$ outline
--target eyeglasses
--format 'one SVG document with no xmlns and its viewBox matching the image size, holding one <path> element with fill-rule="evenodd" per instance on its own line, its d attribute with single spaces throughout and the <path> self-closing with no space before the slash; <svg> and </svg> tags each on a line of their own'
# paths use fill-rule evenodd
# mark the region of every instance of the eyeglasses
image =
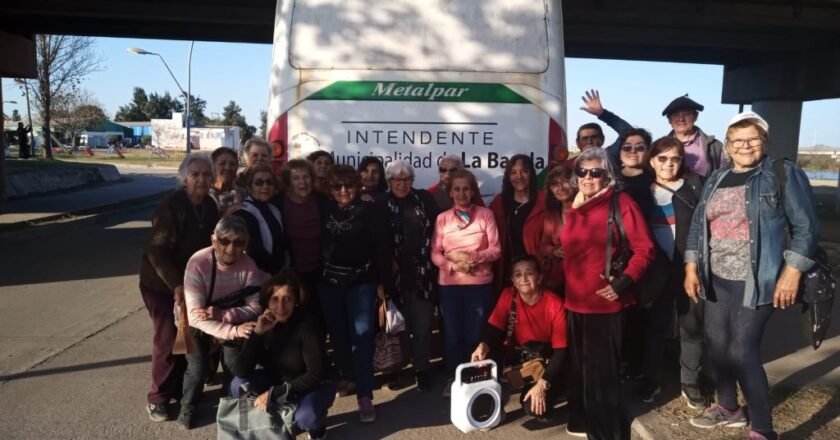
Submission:
<svg viewBox="0 0 840 440">
<path fill-rule="evenodd" d="M 665 163 L 669 162 L 675 165 L 679 165 L 681 162 L 683 158 L 682 156 L 663 156 L 659 155 L 661 156 L 656 156 L 656 159 L 659 163 L 664 165 Z"/>
<path fill-rule="evenodd" d="M 459 168 L 455 167 L 449 168 L 443 167 L 439 167 L 439 173 L 453 173 L 459 170 Z"/>
<path fill-rule="evenodd" d="M 624 152 L 630 153 L 635 152 L 637 153 L 646 151 L 647 147 L 647 145 L 643 144 L 634 144 L 636 145 L 624 144 L 626 145 L 622 145 L 621 150 Z"/>
<path fill-rule="evenodd" d="M 355 189 L 355 185 L 350 184 L 346 183 L 336 183 L 331 185 L 331 189 L 334 191 L 340 191 L 344 189 L 348 191 Z"/>
<path fill-rule="evenodd" d="M 746 139 L 727 139 L 727 144 L 737 149 L 741 149 L 748 145 L 749 147 L 756 148 L 763 146 L 763 139 L 760 137 L 754 137 Z"/>
<path fill-rule="evenodd" d="M 259 187 L 266 186 L 273 186 L 275 185 L 274 180 L 270 179 L 254 179 L 252 183 L 253 186 Z"/>
<path fill-rule="evenodd" d="M 233 239 L 221 237 L 217 237 L 216 242 L 223 247 L 230 246 L 232 243 L 234 247 L 245 247 L 246 243 L 246 240 L 241 238 Z"/>
<path fill-rule="evenodd" d="M 575 173 L 579 178 L 583 178 L 588 175 L 595 179 L 601 178 L 605 176 L 606 170 L 603 168 L 593 168 L 587 169 L 582 167 L 578 167 L 575 171 Z"/>
</svg>

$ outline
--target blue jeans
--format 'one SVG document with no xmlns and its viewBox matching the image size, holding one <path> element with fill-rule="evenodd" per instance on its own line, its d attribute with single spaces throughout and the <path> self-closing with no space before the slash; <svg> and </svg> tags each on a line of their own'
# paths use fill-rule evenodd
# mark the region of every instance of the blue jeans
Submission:
<svg viewBox="0 0 840 440">
<path fill-rule="evenodd" d="M 355 382 L 358 397 L 372 398 L 374 377 L 373 362 L 376 307 L 376 285 L 371 283 L 342 288 L 319 285 L 318 294 L 326 325 L 332 344 L 339 379 Z"/>
<path fill-rule="evenodd" d="M 773 431 L 768 380 L 763 365 L 760 354 L 761 340 L 767 323 L 773 311 L 772 304 L 752 309 L 743 306 L 745 282 L 726 280 L 713 276 L 712 284 L 716 300 L 707 300 L 705 306 L 705 333 L 709 362 L 715 378 L 719 404 L 725 408 L 732 410 L 738 407 L 736 383 L 740 385 L 749 409 L 751 426 L 754 431 L 768 433 Z"/>
<path fill-rule="evenodd" d="M 293 418 L 296 427 L 303 431 L 321 433 L 326 427 L 326 420 L 328 411 L 335 399 L 336 387 L 333 382 L 322 382 L 310 390 L 297 396 L 297 406 Z M 230 386 L 231 396 L 237 399 L 240 395 L 240 386 L 247 382 L 250 387 L 250 391 L 256 393 L 262 393 L 272 386 L 270 379 L 263 369 L 255 370 L 248 378 L 234 377 Z"/>
<path fill-rule="evenodd" d="M 447 374 L 453 378 L 458 365 L 469 361 L 470 355 L 479 343 L 482 333 L 493 307 L 493 284 L 481 285 L 462 285 L 440 286 L 440 307 L 444 323 L 444 340 Z"/>
</svg>

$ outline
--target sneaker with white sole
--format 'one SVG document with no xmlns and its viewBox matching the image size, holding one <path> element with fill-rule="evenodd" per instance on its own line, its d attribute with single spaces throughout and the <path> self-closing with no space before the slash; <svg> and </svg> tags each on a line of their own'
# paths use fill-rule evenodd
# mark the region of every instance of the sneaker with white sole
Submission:
<svg viewBox="0 0 840 440">
<path fill-rule="evenodd" d="M 747 426 L 747 418 L 743 407 L 738 407 L 735 411 L 730 411 L 717 404 L 715 404 L 705 410 L 701 416 L 695 417 L 690 419 L 690 424 L 695 427 L 707 429 L 720 426 L 736 428 Z"/>
<path fill-rule="evenodd" d="M 162 422 L 168 420 L 168 403 L 163 402 L 158 404 L 147 403 L 147 407 L 146 408 L 149 415 L 150 420 L 156 422 Z"/>
<path fill-rule="evenodd" d="M 686 400 L 688 408 L 695 409 L 704 408 L 708 406 L 708 401 L 698 386 L 691 384 L 682 384 L 681 396 Z"/>
<path fill-rule="evenodd" d="M 587 436 L 586 432 L 578 431 L 574 431 L 570 429 L 567 424 L 566 431 L 566 433 L 571 436 L 576 437 L 582 438 L 586 438 Z"/>
</svg>

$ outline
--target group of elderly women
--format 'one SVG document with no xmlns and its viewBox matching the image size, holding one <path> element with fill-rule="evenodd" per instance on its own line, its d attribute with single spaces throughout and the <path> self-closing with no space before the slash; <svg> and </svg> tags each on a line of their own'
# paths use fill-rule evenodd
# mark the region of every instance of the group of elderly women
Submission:
<svg viewBox="0 0 840 440">
<path fill-rule="evenodd" d="M 644 129 L 629 130 L 621 136 L 620 171 L 601 148 L 587 148 L 573 161 L 550 168 L 543 189 L 536 186 L 536 171 L 528 155 L 516 155 L 507 162 L 500 193 L 484 208 L 476 178 L 455 155 L 439 160 L 440 182 L 428 190 L 414 188 L 414 169 L 402 160 L 383 165 L 377 158 L 366 158 L 357 168 L 333 164 L 331 154 L 321 151 L 285 164 L 278 182 L 268 164 L 270 147 L 257 139 L 245 146 L 246 170 L 239 177 L 236 152 L 218 149 L 210 159 L 190 154 L 179 170 L 183 188 L 166 197 L 154 213 L 152 237 L 143 258 L 139 287 L 154 324 L 152 380 L 147 406 L 152 420 L 166 420 L 169 399 L 181 397 L 181 420 L 187 427 L 211 363 L 211 345 L 221 343 L 224 367 L 235 377 L 230 391 L 236 396 L 242 383 L 261 393 L 256 406 L 269 407 L 274 395 L 290 396 L 298 405 L 289 434 L 305 429 L 313 439 L 323 437 L 325 415 L 334 398 L 356 391 L 361 422 L 375 421 L 373 356 L 377 297 L 393 300 L 407 321 L 401 346 L 414 371 L 393 377 L 387 386 L 394 389 L 415 383 L 420 391 L 431 389 L 431 339 L 436 306 L 442 319 L 447 396 L 458 364 L 492 358 L 505 363 L 516 349 L 538 346 L 547 362 L 543 376 L 523 389 L 520 399 L 527 415 L 550 416 L 560 387 L 568 392 L 568 434 L 593 439 L 628 439 L 629 430 L 619 391 L 624 380 L 639 380 L 640 399 L 651 403 L 659 391 L 665 341 L 675 312 L 679 320 L 682 394 L 690 407 L 705 410 L 690 422 L 700 428 L 746 426 L 745 408 L 739 406 L 735 386 L 740 385 L 750 411 L 750 439 L 775 439 L 767 381 L 759 354 L 761 336 L 773 309 L 793 305 L 801 275 L 813 265 L 817 228 L 808 179 L 794 163 L 773 161 L 766 154 L 769 125 L 757 114 L 748 112 L 735 116 L 727 130 L 726 149 L 730 165 L 717 170 L 705 182 L 686 166 L 684 144 L 671 136 L 653 141 Z M 187 371 L 171 353 L 175 332 L 173 306 L 186 307 L 197 350 L 187 356 Z M 705 359 L 717 392 L 717 403 L 710 406 L 700 384 Z M 214 304 L 248 286 L 261 286 L 226 308 Z M 334 375 L 328 372 L 323 325 L 333 350 Z M 774 174 L 784 169 L 784 181 Z"/>
</svg>

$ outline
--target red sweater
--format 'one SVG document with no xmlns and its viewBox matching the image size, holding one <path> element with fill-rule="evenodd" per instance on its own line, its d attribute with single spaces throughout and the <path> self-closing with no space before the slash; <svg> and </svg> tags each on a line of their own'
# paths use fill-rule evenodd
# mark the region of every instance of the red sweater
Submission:
<svg viewBox="0 0 840 440">
<path fill-rule="evenodd" d="M 551 291 L 545 290 L 542 296 L 535 304 L 531 305 L 524 303 L 518 293 L 512 286 L 502 292 L 496 305 L 488 320 L 489 324 L 501 331 L 507 332 L 509 315 L 512 296 L 516 293 L 517 313 L 517 318 L 514 330 L 514 338 L 517 346 L 521 346 L 530 341 L 550 342 L 553 349 L 567 348 L 566 318 L 563 300 Z"/>
<path fill-rule="evenodd" d="M 565 308 L 573 312 L 587 314 L 612 313 L 619 312 L 625 307 L 635 303 L 632 287 L 620 293 L 619 301 L 609 301 L 594 293 L 608 284 L 603 278 L 606 260 L 607 221 L 609 214 L 610 199 L 613 193 L 613 189 L 609 189 L 602 194 L 571 210 L 566 216 L 566 223 L 560 231 L 560 242 L 564 249 L 565 255 L 563 262 L 566 294 Z M 631 197 L 625 193 L 619 193 L 620 212 L 628 242 L 633 254 L 624 273 L 630 277 L 634 282 L 638 281 L 654 258 L 654 245 L 648 228 L 639 207 Z M 618 242 L 617 230 L 613 228 L 613 249 Z"/>
<path fill-rule="evenodd" d="M 538 256 L 541 249 L 541 243 L 543 231 L 543 220 L 545 209 L 545 194 L 543 190 L 538 190 L 535 203 L 524 223 L 523 228 L 523 244 L 527 253 L 531 255 Z M 504 265 L 511 264 L 507 259 L 509 257 L 507 248 L 509 244 L 507 239 L 509 232 L 508 216 L 505 214 L 501 192 L 491 201 L 490 208 L 495 216 L 502 248 L 502 257 L 496 263 L 494 270 L 497 289 L 501 290 L 502 287 L 510 284 L 510 280 L 505 279 L 504 274 Z"/>
</svg>

